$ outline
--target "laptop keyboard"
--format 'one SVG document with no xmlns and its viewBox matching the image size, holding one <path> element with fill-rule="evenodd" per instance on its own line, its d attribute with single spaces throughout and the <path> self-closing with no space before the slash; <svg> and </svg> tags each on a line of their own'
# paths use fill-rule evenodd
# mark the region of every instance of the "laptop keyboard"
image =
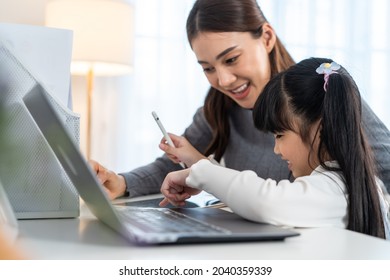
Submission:
<svg viewBox="0 0 390 280">
<path fill-rule="evenodd" d="M 142 208 L 120 207 L 116 207 L 119 215 L 125 222 L 137 225 L 141 229 L 146 232 L 165 233 L 198 233 L 202 234 L 207 233 L 228 233 L 228 230 L 195 219 L 186 215 L 171 210 L 166 208 Z"/>
</svg>

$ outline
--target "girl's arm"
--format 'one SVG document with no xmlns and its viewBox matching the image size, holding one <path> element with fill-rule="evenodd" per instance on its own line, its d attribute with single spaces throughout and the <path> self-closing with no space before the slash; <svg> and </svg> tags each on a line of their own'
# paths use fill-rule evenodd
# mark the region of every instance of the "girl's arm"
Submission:
<svg viewBox="0 0 390 280">
<path fill-rule="evenodd" d="M 347 203 L 343 190 L 343 183 L 337 175 L 332 173 L 315 172 L 311 175 L 299 178 L 292 183 L 286 179 L 279 182 L 269 179 L 259 178 L 254 171 L 238 171 L 215 165 L 206 160 L 202 160 L 191 167 L 191 171 L 186 180 L 186 185 L 192 187 L 207 191 L 215 196 L 225 203 L 237 214 L 249 220 L 287 226 L 300 227 L 332 226 L 345 227 L 345 220 Z"/>
</svg>

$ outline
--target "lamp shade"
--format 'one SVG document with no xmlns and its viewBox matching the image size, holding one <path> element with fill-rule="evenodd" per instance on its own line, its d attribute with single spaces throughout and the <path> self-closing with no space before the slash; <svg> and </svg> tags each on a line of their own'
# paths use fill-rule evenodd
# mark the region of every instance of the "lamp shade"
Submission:
<svg viewBox="0 0 390 280">
<path fill-rule="evenodd" d="M 95 75 L 121 75 L 131 72 L 133 63 L 133 38 L 134 34 L 133 21 L 133 7 L 129 4 L 124 2 L 113 0 L 58 0 L 48 2 L 46 9 L 46 26 L 73 30 L 73 49 L 71 70 L 73 75 L 84 75 L 93 69 Z"/>
</svg>

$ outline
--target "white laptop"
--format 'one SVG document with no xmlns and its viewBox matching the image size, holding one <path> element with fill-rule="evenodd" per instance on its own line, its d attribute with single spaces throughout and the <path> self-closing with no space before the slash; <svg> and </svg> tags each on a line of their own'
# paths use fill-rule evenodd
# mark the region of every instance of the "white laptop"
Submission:
<svg viewBox="0 0 390 280">
<path fill-rule="evenodd" d="M 266 224 L 253 223 L 242 218 L 235 214 L 221 209 L 200 207 L 192 208 L 179 208 L 139 207 L 113 205 L 106 195 L 104 188 L 98 181 L 95 175 L 64 127 L 48 100 L 46 91 L 38 84 L 23 98 L 25 105 L 46 139 L 84 201 L 91 211 L 98 219 L 135 244 L 165 244 L 188 243 L 255 241 L 284 240 L 285 238 L 300 235 L 295 231 Z"/>
</svg>

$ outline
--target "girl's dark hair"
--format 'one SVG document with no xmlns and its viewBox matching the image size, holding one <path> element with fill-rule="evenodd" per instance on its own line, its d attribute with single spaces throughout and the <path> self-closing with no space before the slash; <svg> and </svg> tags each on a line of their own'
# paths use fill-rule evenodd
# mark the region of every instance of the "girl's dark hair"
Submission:
<svg viewBox="0 0 390 280">
<path fill-rule="evenodd" d="M 192 40 L 201 32 L 250 32 L 254 38 L 258 38 L 262 36 L 262 26 L 267 21 L 258 5 L 256 0 L 197 0 L 194 4 L 192 9 L 188 17 L 186 26 L 188 39 L 191 45 Z M 213 131 L 213 139 L 205 152 L 206 157 L 212 153 L 218 162 L 223 155 L 229 140 L 230 129 L 228 121 L 229 115 L 229 109 L 236 104 L 233 100 L 211 86 L 205 99 L 204 110 L 205 116 Z M 271 73 L 271 77 L 293 65 L 294 61 L 278 38 L 276 38 L 276 42 L 274 48 L 270 53 Z"/>
<path fill-rule="evenodd" d="M 348 205 L 348 229 L 378 237 L 384 238 L 385 234 L 376 179 L 375 165 L 372 152 L 367 143 L 362 126 L 360 93 L 353 79 L 342 66 L 336 73 L 330 75 L 326 89 L 324 89 L 324 75 L 316 72 L 317 67 L 324 63 L 331 63 L 332 60 L 320 58 L 311 58 L 302 61 L 274 77 L 265 87 L 254 106 L 253 115 L 255 126 L 262 131 L 277 133 L 289 130 L 299 133 L 305 143 L 312 147 L 309 132 L 313 125 L 319 123 L 319 139 L 318 158 L 322 167 L 328 170 L 341 172 L 346 185 Z M 324 163 L 329 159 L 338 161 L 339 168 L 330 167 Z M 298 120 L 299 127 L 298 132 L 292 121 L 293 119 Z"/>
</svg>

